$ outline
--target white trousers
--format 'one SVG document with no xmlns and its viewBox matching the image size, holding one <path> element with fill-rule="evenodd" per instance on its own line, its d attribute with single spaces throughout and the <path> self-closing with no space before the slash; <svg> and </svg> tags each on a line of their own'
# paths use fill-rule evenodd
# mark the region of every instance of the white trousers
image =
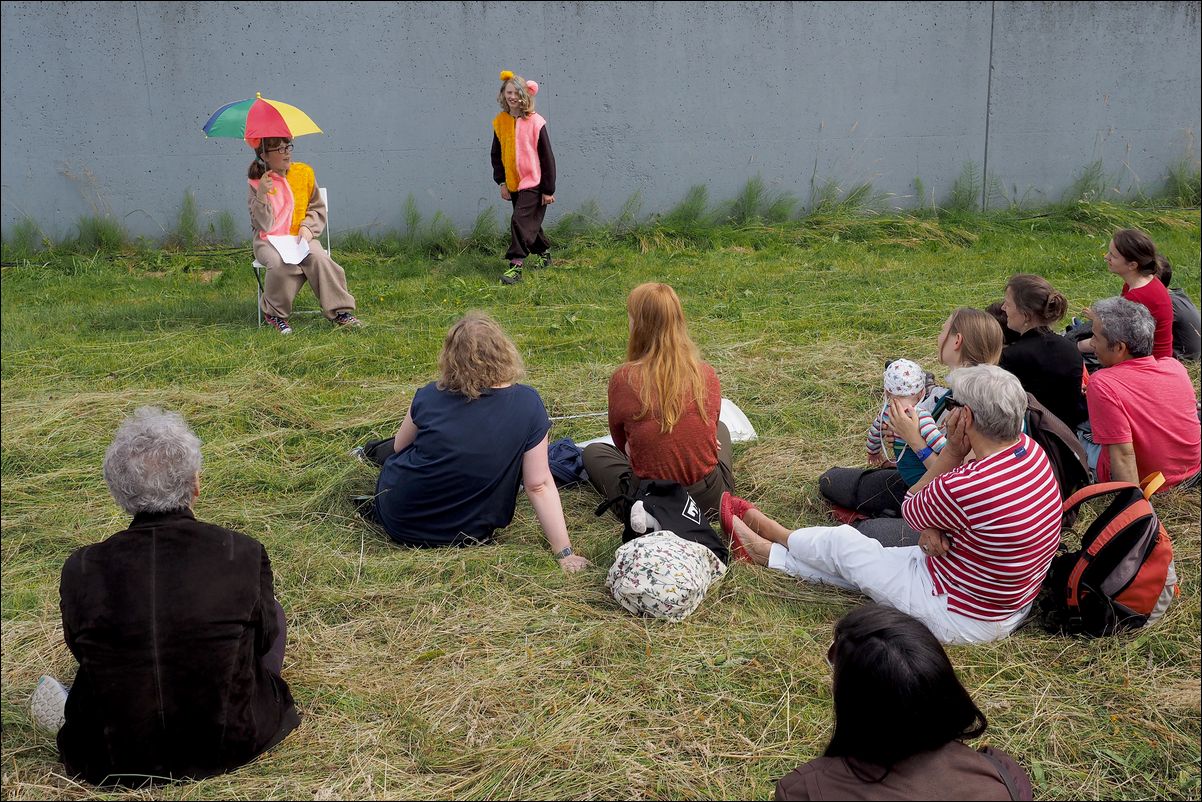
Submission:
<svg viewBox="0 0 1202 802">
<path fill-rule="evenodd" d="M 1003 638 L 1012 632 L 1025 618 L 1031 605 L 1026 606 L 1003 621 L 983 621 L 949 611 L 947 594 L 936 594 L 926 563 L 926 558 L 918 546 L 900 547 L 885 547 L 850 526 L 842 525 L 833 527 L 818 526 L 799 529 L 789 534 L 787 546 L 772 544 L 768 566 L 805 581 L 827 584 L 863 593 L 879 603 L 893 607 L 922 621 L 943 644 L 981 643 Z"/>
</svg>

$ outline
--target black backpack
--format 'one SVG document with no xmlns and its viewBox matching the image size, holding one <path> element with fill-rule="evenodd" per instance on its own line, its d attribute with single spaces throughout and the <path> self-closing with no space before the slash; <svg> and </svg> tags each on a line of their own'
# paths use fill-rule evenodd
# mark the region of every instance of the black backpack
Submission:
<svg viewBox="0 0 1202 802">
<path fill-rule="evenodd" d="M 724 565 L 729 563 L 729 552 L 726 544 L 707 521 L 700 506 L 680 483 L 663 480 L 642 480 L 635 487 L 625 486 L 624 492 L 603 502 L 597 507 L 595 514 L 600 517 L 611 507 L 617 507 L 624 523 L 623 544 L 651 531 L 667 530 L 685 540 L 699 543 L 712 551 Z M 654 519 L 655 525 L 642 531 L 635 530 L 631 522 L 631 515 L 639 501 L 644 513 Z"/>
<path fill-rule="evenodd" d="M 1173 553 L 1171 541 L 1147 499 L 1164 480 L 1158 473 L 1144 480 L 1143 487 L 1128 482 L 1111 482 L 1089 486 L 1072 495 L 1064 504 L 1066 515 L 1092 499 L 1109 502 L 1084 533 L 1079 550 L 1060 554 L 1053 559 L 1040 604 L 1046 628 L 1056 633 L 1101 636 L 1142 627 L 1177 590 L 1175 583 L 1171 584 Z"/>
<path fill-rule="evenodd" d="M 1028 434 L 1041 448 L 1047 456 L 1060 490 L 1062 502 L 1090 483 L 1091 478 L 1086 452 L 1072 430 L 1044 406 L 1031 394 L 1027 392 L 1028 406 L 1025 418 Z M 1072 526 L 1076 519 L 1076 509 L 1069 510 L 1066 505 L 1064 527 Z"/>
</svg>

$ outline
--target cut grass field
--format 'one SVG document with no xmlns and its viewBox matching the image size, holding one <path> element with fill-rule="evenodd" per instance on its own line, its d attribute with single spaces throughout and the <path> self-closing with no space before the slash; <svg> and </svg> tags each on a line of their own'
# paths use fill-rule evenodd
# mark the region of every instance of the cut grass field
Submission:
<svg viewBox="0 0 1202 802">
<path fill-rule="evenodd" d="M 200 518 L 254 535 L 267 546 L 290 629 L 285 673 L 304 717 L 302 727 L 268 755 L 229 775 L 142 792 L 104 791 L 104 798 L 771 798 L 775 779 L 822 751 L 831 733 L 831 692 L 824 656 L 835 621 L 863 599 L 738 564 L 681 625 L 633 618 L 608 597 L 603 581 L 621 533 L 612 520 L 594 518 L 591 488 L 562 492 L 573 544 L 597 567 L 568 577 L 555 567 L 526 500 L 496 546 L 444 551 L 401 550 L 354 516 L 348 496 L 374 488 L 374 473 L 345 454 L 367 437 L 394 431 L 415 388 L 432 379 L 442 335 L 459 314 L 476 307 L 494 314 L 515 340 L 553 417 L 604 412 L 608 376 L 625 355 L 625 294 L 642 280 L 668 281 L 681 295 L 694 338 L 760 436 L 735 448 L 738 491 L 787 524 L 827 522 L 815 479 L 828 466 L 862 464 L 863 435 L 880 397 L 880 370 L 886 358 L 908 356 L 938 373 L 934 338 L 951 308 L 999 300 L 1008 274 L 1040 272 L 1068 296 L 1073 311 L 1119 290 L 1101 259 L 1113 227 L 1144 226 L 1176 266 L 1176 282 L 1199 300 L 1199 212 L 1082 207 L 1023 219 L 814 216 L 800 223 L 714 229 L 646 226 L 621 234 L 582 231 L 557 252 L 557 265 L 509 288 L 497 284 L 502 259 L 472 251 L 433 258 L 335 250 L 368 328 L 336 331 L 318 316 L 296 317 L 291 338 L 256 328 L 248 253 L 56 255 L 4 264 L 2 303 L 3 798 L 85 798 L 97 792 L 63 777 L 53 740 L 31 728 L 26 701 L 41 672 L 70 681 L 76 666 L 62 642 L 56 582 L 68 553 L 125 527 L 101 477 L 101 458 L 119 421 L 140 404 L 180 410 L 205 442 Z M 1182 595 L 1161 624 L 1141 633 L 1095 640 L 1069 639 L 1028 627 L 1001 643 L 948 649 L 954 665 L 991 724 L 982 743 L 1006 750 L 1029 770 L 1039 798 L 1196 798 L 1199 794 L 1199 494 L 1167 492 L 1155 501 L 1175 544 Z M 582 440 L 605 433 L 603 416 L 557 422 L 551 436 Z M 307 288 L 299 307 L 314 308 Z"/>
</svg>

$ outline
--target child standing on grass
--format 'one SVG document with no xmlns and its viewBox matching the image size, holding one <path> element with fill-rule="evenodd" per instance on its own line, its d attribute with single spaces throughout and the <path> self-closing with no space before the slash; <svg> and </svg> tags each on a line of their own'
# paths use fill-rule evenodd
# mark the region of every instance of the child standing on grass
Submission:
<svg viewBox="0 0 1202 802">
<path fill-rule="evenodd" d="M 509 261 L 500 282 L 509 286 L 521 280 L 524 263 L 531 254 L 538 257 L 543 267 L 551 265 L 550 244 L 542 228 L 547 205 L 554 203 L 556 175 L 555 161 L 544 119 L 534 111 L 534 98 L 539 88 L 535 81 L 527 81 L 508 70 L 500 72 L 501 88 L 497 98 L 502 111 L 492 120 L 493 134 L 491 153 L 494 181 L 499 185 L 501 198 L 512 203 L 511 242 L 505 258 Z"/>
<path fill-rule="evenodd" d="M 911 360 L 899 359 L 888 363 L 884 372 L 884 404 L 869 429 L 866 440 L 867 458 L 870 465 L 880 466 L 886 462 L 883 439 L 890 437 L 892 449 L 891 457 L 896 461 L 899 473 L 907 486 L 913 486 L 926 474 L 925 461 L 941 451 L 946 441 L 929 411 L 919 406 L 927 391 L 927 375 L 923 369 Z M 890 426 L 891 408 L 913 409 L 918 418 L 918 429 L 925 446 L 916 452 L 908 446 L 905 439 L 893 432 Z"/>
</svg>

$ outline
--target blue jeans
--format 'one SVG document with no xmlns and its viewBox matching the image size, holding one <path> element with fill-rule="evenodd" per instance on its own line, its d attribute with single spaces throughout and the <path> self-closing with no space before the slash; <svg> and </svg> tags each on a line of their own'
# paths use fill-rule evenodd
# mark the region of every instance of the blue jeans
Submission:
<svg viewBox="0 0 1202 802">
<path fill-rule="evenodd" d="M 1094 443 L 1092 436 L 1092 430 L 1091 423 L 1087 420 L 1079 425 L 1076 431 L 1077 437 L 1086 452 L 1092 481 L 1097 481 L 1097 466 L 1100 455 L 1102 449 L 1101 445 Z"/>
</svg>

